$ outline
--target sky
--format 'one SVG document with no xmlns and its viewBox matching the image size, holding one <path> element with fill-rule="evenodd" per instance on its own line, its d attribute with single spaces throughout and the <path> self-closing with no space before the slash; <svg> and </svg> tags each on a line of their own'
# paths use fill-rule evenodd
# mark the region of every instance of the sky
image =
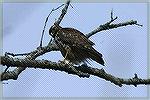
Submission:
<svg viewBox="0 0 150 100">
<path fill-rule="evenodd" d="M 113 23 L 118 23 L 133 20 L 137 20 L 139 24 L 143 24 L 143 27 L 135 26 L 137 25 L 122 27 L 118 28 L 100 32 L 96 34 L 89 38 L 89 39 L 95 43 L 94 48 L 98 51 L 103 54 L 103 59 L 104 57 L 106 68 L 93 61 L 91 63 L 92 67 L 101 69 L 102 67 L 108 73 L 121 78 L 133 78 L 136 72 L 140 78 L 147 78 L 148 67 L 147 62 L 147 3 L 72 3 L 73 8 L 69 7 L 68 11 L 60 25 L 63 27 L 72 27 L 79 30 L 85 34 L 90 32 L 96 28 L 100 25 L 105 23 L 110 20 L 110 13 L 113 8 L 114 13 L 114 17 L 118 15 L 118 19 Z M 3 96 L 6 97 L 101 97 L 105 98 L 118 97 L 147 97 L 147 86 L 143 85 L 140 85 L 137 87 L 127 85 L 123 85 L 123 87 L 119 87 L 109 82 L 95 76 L 90 76 L 90 78 L 80 78 L 75 75 L 71 75 L 64 72 L 42 69 L 28 68 L 20 74 L 17 80 L 13 80 L 3 81 L 9 84 L 3 84 Z M 39 46 L 40 38 L 43 28 L 45 20 L 47 16 L 52 9 L 57 7 L 62 4 L 56 3 L 4 3 L 3 6 L 3 53 L 7 52 L 16 53 L 25 53 L 30 52 L 34 50 Z M 48 34 L 49 27 L 53 24 L 55 20 L 59 17 L 61 10 L 56 10 L 58 11 L 53 12 L 48 21 L 44 37 L 43 46 L 48 45 L 47 44 L 51 38 Z M 37 58 L 38 59 L 44 59 L 52 61 L 64 60 L 61 54 L 62 53 L 53 51 Z M 13 68 L 9 69 L 12 70 Z"/>
</svg>

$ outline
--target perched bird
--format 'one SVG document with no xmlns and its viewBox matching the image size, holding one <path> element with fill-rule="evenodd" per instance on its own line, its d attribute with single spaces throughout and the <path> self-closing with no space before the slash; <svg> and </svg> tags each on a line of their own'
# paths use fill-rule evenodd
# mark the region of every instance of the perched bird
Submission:
<svg viewBox="0 0 150 100">
<path fill-rule="evenodd" d="M 64 60 L 66 60 L 74 64 L 80 64 L 82 61 L 83 63 L 88 62 L 87 59 L 93 60 L 100 64 L 104 66 L 104 61 L 102 57 L 102 54 L 97 51 L 92 47 L 95 44 L 87 38 L 84 34 L 77 30 L 73 28 L 63 28 L 60 26 L 56 24 L 54 24 L 49 30 L 49 34 L 53 37 L 55 42 L 59 48 L 61 52 L 62 56 L 63 54 Z"/>
</svg>

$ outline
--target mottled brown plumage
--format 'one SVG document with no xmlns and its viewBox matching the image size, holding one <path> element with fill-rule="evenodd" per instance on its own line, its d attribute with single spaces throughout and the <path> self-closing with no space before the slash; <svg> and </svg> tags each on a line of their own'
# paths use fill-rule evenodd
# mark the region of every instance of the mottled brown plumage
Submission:
<svg viewBox="0 0 150 100">
<path fill-rule="evenodd" d="M 50 28 L 49 33 L 54 39 L 62 54 L 65 59 L 75 64 L 78 64 L 82 62 L 86 62 L 88 60 L 86 59 L 91 59 L 99 63 L 100 64 L 104 65 L 104 60 L 102 58 L 102 54 L 98 52 L 92 47 L 95 44 L 87 38 L 84 34 L 77 30 L 73 28 L 63 28 L 58 25 L 55 24 Z"/>
</svg>

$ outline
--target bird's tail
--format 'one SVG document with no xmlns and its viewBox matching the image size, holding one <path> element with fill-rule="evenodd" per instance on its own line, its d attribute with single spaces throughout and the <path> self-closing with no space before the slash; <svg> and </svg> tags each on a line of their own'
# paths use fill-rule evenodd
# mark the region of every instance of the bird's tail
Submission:
<svg viewBox="0 0 150 100">
<path fill-rule="evenodd" d="M 98 52 L 93 48 L 91 48 L 91 51 L 90 49 L 88 53 L 90 58 L 100 64 L 104 66 L 105 66 L 104 63 L 104 61 L 102 57 L 102 54 Z"/>
</svg>

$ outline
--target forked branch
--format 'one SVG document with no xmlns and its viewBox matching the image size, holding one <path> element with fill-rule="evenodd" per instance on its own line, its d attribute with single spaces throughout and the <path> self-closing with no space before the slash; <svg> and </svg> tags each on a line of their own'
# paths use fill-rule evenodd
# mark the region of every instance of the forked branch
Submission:
<svg viewBox="0 0 150 100">
<path fill-rule="evenodd" d="M 93 68 L 89 66 L 85 65 L 79 66 L 68 65 L 60 63 L 48 61 L 49 60 L 35 60 L 37 57 L 42 55 L 48 52 L 55 51 L 59 51 L 59 49 L 55 43 L 56 42 L 50 41 L 47 46 L 45 46 L 41 48 L 36 48 L 36 50 L 23 54 L 26 55 L 24 59 L 14 58 L 9 56 L 9 55 L 14 56 L 19 56 L 22 54 L 18 54 L 8 53 L 4 56 L 0 56 L 1 60 L 1 65 L 9 67 L 18 67 L 12 71 L 8 71 L 1 73 L 1 81 L 6 80 L 12 79 L 16 80 L 21 72 L 25 70 L 27 67 L 32 68 L 52 69 L 55 70 L 64 71 L 70 74 L 78 75 L 80 77 L 84 77 L 89 78 L 91 74 L 92 75 L 93 75 L 111 82 L 115 84 L 116 85 L 121 86 L 124 84 L 128 85 L 132 85 L 136 86 L 142 84 L 149 85 L 150 83 L 150 79 L 142 79 L 137 76 L 137 74 L 132 78 L 127 79 L 119 78 L 105 72 L 104 69 Z M 106 23 L 99 26 L 94 30 L 86 34 L 86 35 L 88 38 L 97 33 L 102 31 L 116 28 L 129 25 L 134 25 L 143 26 L 139 24 L 138 25 L 137 21 L 132 20 L 125 22 L 116 24 L 112 24 L 113 21 L 117 20 L 118 17 L 113 18 L 113 11 L 111 11 L 111 20 Z M 55 24 L 60 24 L 64 17 L 67 12 L 68 7 L 70 4 L 70 0 L 68 0 L 65 5 L 59 17 L 55 22 Z M 48 20 L 50 13 L 46 19 L 45 25 L 43 31 L 44 34 L 46 24 Z"/>
</svg>

